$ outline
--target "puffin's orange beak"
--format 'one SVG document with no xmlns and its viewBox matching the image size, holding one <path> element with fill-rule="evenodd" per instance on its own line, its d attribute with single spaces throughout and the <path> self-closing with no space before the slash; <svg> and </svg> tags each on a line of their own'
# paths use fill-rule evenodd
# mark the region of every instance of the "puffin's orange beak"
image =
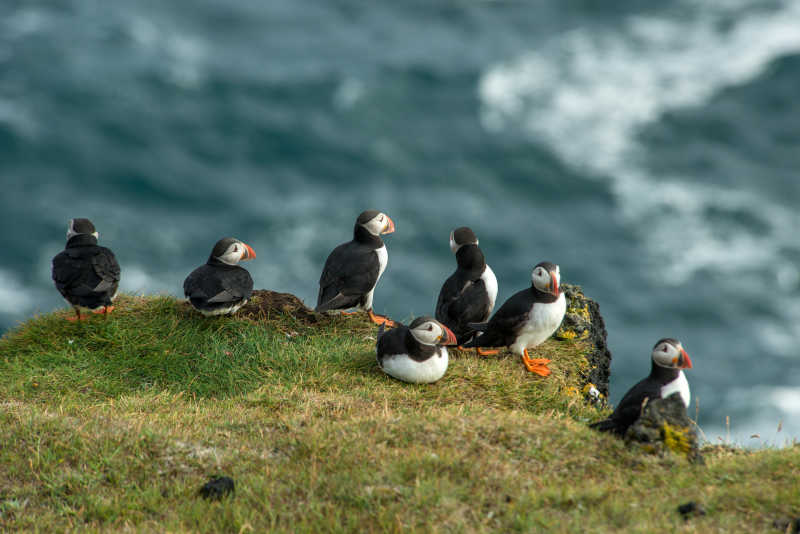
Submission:
<svg viewBox="0 0 800 534">
<path fill-rule="evenodd" d="M 386 217 L 387 221 L 386 225 L 384 229 L 381 233 L 384 234 L 389 234 L 394 232 L 395 230 L 395 225 L 391 218 L 387 216 Z"/>
<path fill-rule="evenodd" d="M 441 344 L 450 345 L 457 345 L 457 339 L 454 333 L 450 329 L 443 325 L 441 325 L 443 329 L 443 337 L 447 340 Z M 440 343 L 442 340 L 440 337 Z"/>
<path fill-rule="evenodd" d="M 692 363 L 690 358 L 687 352 L 683 349 L 681 349 L 681 355 L 678 363 L 680 368 L 692 368 Z"/>
<path fill-rule="evenodd" d="M 559 294 L 559 286 L 555 271 L 554 273 L 552 270 L 550 273 L 551 275 L 551 280 L 552 294 L 557 297 Z"/>
<path fill-rule="evenodd" d="M 248 245 L 244 243 L 241 244 L 246 248 L 246 252 L 242 259 L 243 260 L 249 260 L 254 259 L 256 258 L 256 254 L 253 248 Z"/>
</svg>

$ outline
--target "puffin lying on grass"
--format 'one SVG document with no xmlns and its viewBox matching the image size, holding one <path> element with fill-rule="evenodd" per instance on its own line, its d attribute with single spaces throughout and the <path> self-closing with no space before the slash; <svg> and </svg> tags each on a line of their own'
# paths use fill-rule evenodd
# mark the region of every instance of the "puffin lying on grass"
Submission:
<svg viewBox="0 0 800 534">
<path fill-rule="evenodd" d="M 444 283 L 440 291 L 436 307 L 436 319 L 448 327 L 455 333 L 460 345 L 472 339 L 476 332 L 467 325 L 476 322 L 481 323 L 487 321 L 494 307 L 498 289 L 497 280 L 491 268 L 486 264 L 484 256 L 478 245 L 478 238 L 469 227 L 459 227 L 450 233 L 450 247 L 457 259 L 457 269 Z M 495 354 L 497 350 L 484 351 L 481 347 L 476 349 L 480 355 Z"/>
<path fill-rule="evenodd" d="M 386 374 L 403 381 L 413 383 L 430 383 L 438 381 L 446 372 L 448 365 L 448 353 L 446 345 L 456 345 L 456 337 L 451 330 L 431 317 L 419 317 L 406 326 L 398 323 L 396 328 L 384 332 L 385 324 L 380 325 L 376 347 L 377 363 Z"/>
<path fill-rule="evenodd" d="M 532 281 L 531 287 L 518 292 L 508 299 L 487 323 L 469 323 L 470 328 L 483 332 L 463 347 L 499 347 L 506 346 L 521 356 L 527 369 L 542 376 L 548 376 L 551 372 L 547 366 L 549 359 L 531 359 L 527 351 L 547 340 L 560 326 L 566 311 L 566 302 L 564 294 L 559 292 L 560 276 L 559 266 L 549 262 L 542 262 L 534 267 L 531 277 Z"/>
<path fill-rule="evenodd" d="M 388 253 L 380 235 L 395 232 L 395 226 L 392 220 L 385 214 L 376 210 L 367 210 L 360 214 L 355 223 L 353 240 L 336 247 L 327 258 L 319 283 L 318 299 L 315 311 L 320 312 L 331 310 L 343 310 L 355 308 L 368 312 L 370 319 L 377 324 L 396 325 L 386 317 L 374 314 L 373 309 L 373 293 L 377 283 L 388 263 Z"/>
<path fill-rule="evenodd" d="M 207 262 L 193 271 L 185 280 L 183 286 L 185 295 L 193 307 L 205 316 L 233 314 L 246 304 L 253 291 L 253 281 L 248 271 L 237 264 L 241 261 L 255 259 L 256 253 L 250 246 L 235 238 L 228 237 L 220 240 L 216 243 Z"/>
<path fill-rule="evenodd" d="M 692 361 L 678 340 L 670 338 L 665 338 L 658 341 L 653 348 L 651 355 L 651 371 L 649 375 L 631 388 L 622 399 L 610 417 L 604 420 L 591 424 L 590 427 L 603 431 L 609 431 L 621 436 L 625 435 L 626 431 L 639 417 L 645 399 L 653 400 L 667 397 L 677 392 L 688 409 L 690 401 L 690 391 L 688 382 L 682 370 L 692 368 Z"/>
<path fill-rule="evenodd" d="M 121 272 L 120 267 L 112 251 L 106 247 L 98 246 L 97 241 L 99 235 L 90 219 L 78 218 L 69 220 L 65 250 L 56 255 L 52 261 L 52 277 L 56 287 L 64 298 L 76 310 L 76 317 L 68 317 L 70 321 L 81 320 L 81 310 L 98 313 L 102 312 L 105 316 L 113 310 L 112 302 L 117 295 Z"/>
</svg>

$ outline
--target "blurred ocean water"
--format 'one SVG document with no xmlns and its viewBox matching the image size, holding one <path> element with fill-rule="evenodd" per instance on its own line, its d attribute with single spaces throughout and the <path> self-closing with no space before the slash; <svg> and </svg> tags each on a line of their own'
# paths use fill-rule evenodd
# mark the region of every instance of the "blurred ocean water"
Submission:
<svg viewBox="0 0 800 534">
<path fill-rule="evenodd" d="M 403 319 L 432 312 L 440 285 L 455 267 L 447 236 L 456 225 L 472 226 L 499 281 L 501 301 L 528 284 L 531 266 L 544 259 L 560 263 L 563 280 L 579 284 L 601 304 L 613 353 L 612 402 L 649 370 L 649 348 L 662 336 L 681 338 L 695 364 L 688 376 L 707 438 L 725 436 L 725 417 L 730 415 L 732 439 L 744 445 L 779 444 L 800 435 L 800 146 L 800 4 L 791 0 L 676 0 L 660 3 L 441 1 L 367 4 L 356 0 L 321 1 L 141 2 L 119 5 L 91 0 L 10 1 L 0 4 L 0 220 L 4 229 L 0 259 L 0 333 L 34 313 L 64 306 L 50 279 L 50 260 L 62 247 L 69 217 L 90 217 L 121 262 L 125 291 L 180 294 L 183 277 L 206 258 L 216 239 L 231 234 L 253 245 L 259 257 L 247 265 L 259 287 L 292 292 L 313 305 L 320 271 L 329 250 L 350 238 L 355 216 L 365 208 L 380 208 L 396 220 L 397 232 L 386 238 L 390 264 L 375 293 L 376 311 Z"/>
</svg>

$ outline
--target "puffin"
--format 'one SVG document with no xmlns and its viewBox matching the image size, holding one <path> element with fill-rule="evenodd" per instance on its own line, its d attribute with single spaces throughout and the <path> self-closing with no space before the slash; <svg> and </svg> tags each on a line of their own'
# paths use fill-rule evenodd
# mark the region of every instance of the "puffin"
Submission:
<svg viewBox="0 0 800 534">
<path fill-rule="evenodd" d="M 465 348 L 476 347 L 497 347 L 506 346 L 521 356 L 525 367 L 530 371 L 542 376 L 548 376 L 551 372 L 547 366 L 549 359 L 531 359 L 527 349 L 537 346 L 549 338 L 560 326 L 566 311 L 566 302 L 564 294 L 559 292 L 560 276 L 560 267 L 547 261 L 538 264 L 533 268 L 531 276 L 532 283 L 530 287 L 516 293 L 505 302 L 487 323 L 469 323 L 470 327 L 483 333 L 464 345 Z"/>
<path fill-rule="evenodd" d="M 665 398 L 677 392 L 688 409 L 690 401 L 690 391 L 688 382 L 682 369 L 692 368 L 691 359 L 682 346 L 681 342 L 673 338 L 663 338 L 654 345 L 651 355 L 651 371 L 649 375 L 631 388 L 624 396 L 611 415 L 607 419 L 591 424 L 590 427 L 603 431 L 612 432 L 620 436 L 624 435 L 628 429 L 639 417 L 644 401 Z"/>
<path fill-rule="evenodd" d="M 497 280 L 494 273 L 487 263 L 479 245 L 479 239 L 469 227 L 459 227 L 451 232 L 449 241 L 451 250 L 456 257 L 457 267 L 455 271 L 442 285 L 438 298 L 435 313 L 436 319 L 454 332 L 460 344 L 467 343 L 475 334 L 475 330 L 469 327 L 469 323 L 487 321 L 494 307 L 498 289 Z M 497 353 L 497 350 L 484 350 L 477 347 L 478 354 L 485 355 Z"/>
<path fill-rule="evenodd" d="M 319 282 L 319 292 L 315 311 L 342 310 L 353 308 L 368 312 L 369 318 L 375 323 L 396 326 L 388 317 L 373 314 L 373 292 L 388 263 L 388 254 L 384 243 L 380 236 L 394 232 L 395 228 L 394 222 L 386 214 L 376 210 L 368 210 L 361 213 L 356 220 L 353 239 L 336 247 L 327 258 Z"/>
<path fill-rule="evenodd" d="M 75 309 L 76 317 L 67 317 L 71 321 L 82 321 L 81 311 L 92 311 L 96 313 L 102 313 L 106 316 L 113 310 L 112 301 L 116 298 L 119 286 L 121 270 L 113 252 L 109 249 L 98 245 L 99 234 L 90 220 L 85 218 L 77 218 L 69 220 L 66 238 L 66 248 L 52 259 L 52 277 L 56 287 L 65 300 Z"/>
<path fill-rule="evenodd" d="M 252 247 L 235 238 L 227 237 L 218 241 L 214 246 L 207 262 L 190 273 L 183 283 L 184 293 L 193 307 L 205 316 L 233 314 L 246 304 L 252 293 L 253 285 L 252 277 L 246 269 L 238 265 L 239 261 L 255 259 L 256 254 Z"/>
<path fill-rule="evenodd" d="M 431 317 L 426 316 L 417 318 L 407 326 L 397 323 L 396 327 L 387 331 L 383 322 L 379 327 L 376 348 L 377 363 L 385 373 L 399 380 L 411 383 L 432 383 L 438 381 L 446 372 L 448 365 L 448 353 L 446 345 L 454 345 L 458 342 L 455 335 L 448 327 Z"/>
</svg>

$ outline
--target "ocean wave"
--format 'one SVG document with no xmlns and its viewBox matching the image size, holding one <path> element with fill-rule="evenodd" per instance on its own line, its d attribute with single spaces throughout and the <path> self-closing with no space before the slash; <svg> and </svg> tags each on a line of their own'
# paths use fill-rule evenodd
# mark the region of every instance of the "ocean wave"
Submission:
<svg viewBox="0 0 800 534">
<path fill-rule="evenodd" d="M 668 111 L 705 103 L 722 89 L 756 79 L 775 58 L 800 50 L 800 3 L 783 1 L 770 10 L 760 9 L 740 17 L 731 16 L 738 10 L 755 7 L 754 3 L 732 2 L 711 6 L 697 2 L 692 19 L 632 15 L 618 28 L 580 28 L 558 36 L 542 48 L 495 66 L 483 74 L 479 83 L 483 125 L 490 131 L 520 129 L 547 145 L 567 163 L 601 179 L 609 180 L 624 219 L 641 234 L 642 241 L 652 257 L 653 274 L 668 283 L 682 284 L 701 270 L 732 272 L 761 267 L 771 273 L 791 268 L 776 252 L 796 246 L 792 229 L 800 226 L 800 215 L 762 195 L 757 188 L 743 192 L 709 184 L 693 183 L 686 176 L 654 174 L 646 168 L 638 133 Z M 741 227 L 735 234 L 711 220 L 709 212 L 744 210 L 759 222 L 758 228 Z M 676 247 L 684 252 L 675 257 Z"/>
</svg>

